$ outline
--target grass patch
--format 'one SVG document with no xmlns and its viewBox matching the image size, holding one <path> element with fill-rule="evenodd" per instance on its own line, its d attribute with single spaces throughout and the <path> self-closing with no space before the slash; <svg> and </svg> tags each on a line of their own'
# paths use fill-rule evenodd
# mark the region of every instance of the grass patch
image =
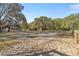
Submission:
<svg viewBox="0 0 79 59">
<path fill-rule="evenodd" d="M 6 49 L 8 47 L 5 43 L 1 42 L 0 43 L 0 51 Z"/>
<path fill-rule="evenodd" d="M 10 42 L 12 42 L 12 39 L 0 39 L 0 51 L 8 48 L 9 47 L 11 47 Z"/>
</svg>

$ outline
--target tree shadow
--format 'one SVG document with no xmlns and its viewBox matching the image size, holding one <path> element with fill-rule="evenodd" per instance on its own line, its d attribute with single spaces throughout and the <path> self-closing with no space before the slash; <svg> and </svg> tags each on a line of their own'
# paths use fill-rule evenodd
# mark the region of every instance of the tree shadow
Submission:
<svg viewBox="0 0 79 59">
<path fill-rule="evenodd" d="M 54 50 L 46 51 L 47 52 L 37 53 L 33 54 L 33 56 L 40 56 L 38 55 L 47 56 L 54 56 L 54 54 L 56 54 L 60 56 L 68 56 L 70 55 L 65 54 L 55 50 L 54 48 Z M 53 52 L 53 54 L 51 55 L 48 54 L 50 53 Z"/>
<path fill-rule="evenodd" d="M 10 54 L 6 56 L 40 56 L 41 55 L 41 56 L 69 56 L 70 55 L 65 54 L 58 51 L 57 51 L 54 49 L 55 50 L 45 51 L 45 52 L 36 53 L 34 51 L 31 51 L 31 52 L 21 52 L 16 54 Z M 51 52 L 54 54 L 50 55 Z M 34 52 L 34 53 L 33 52 Z"/>
</svg>

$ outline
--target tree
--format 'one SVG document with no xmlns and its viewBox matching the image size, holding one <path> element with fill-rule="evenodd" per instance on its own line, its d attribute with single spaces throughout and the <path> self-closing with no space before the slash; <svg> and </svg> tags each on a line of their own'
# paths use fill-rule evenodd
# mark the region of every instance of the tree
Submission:
<svg viewBox="0 0 79 59">
<path fill-rule="evenodd" d="M 27 30 L 29 26 L 28 26 L 27 22 L 25 22 L 21 24 L 21 29 L 26 30 Z"/>
<path fill-rule="evenodd" d="M 62 19 L 60 18 L 53 19 L 45 16 L 40 16 L 39 18 L 35 18 L 35 19 L 31 24 L 30 22 L 32 29 L 35 28 L 37 30 L 43 31 L 44 30 L 49 30 L 47 31 L 56 30 L 61 30 L 62 28 L 61 29 L 62 23 Z"/>
<path fill-rule="evenodd" d="M 21 4 L 17 3 L 8 3 L 10 4 L 6 3 L 2 3 L 1 5 L 0 3 L 0 20 L 6 22 L 7 20 L 8 29 L 9 27 L 8 31 L 10 31 L 11 25 L 16 24 L 14 23 L 19 24 L 23 21 L 24 23 L 26 21 L 25 17 L 21 12 L 24 8 Z"/>
<path fill-rule="evenodd" d="M 79 14 L 74 14 L 70 15 L 64 18 L 64 19 L 66 23 L 66 25 L 67 25 L 69 30 L 72 30 L 72 34 L 74 37 L 74 30 L 77 29 L 75 30 L 79 29 Z"/>
<path fill-rule="evenodd" d="M 34 22 L 33 23 L 35 24 L 34 27 L 35 28 L 41 31 L 44 30 L 49 30 L 50 29 L 48 24 L 51 22 L 48 20 L 52 19 L 45 16 L 40 16 L 39 18 L 35 18 Z M 36 28 L 35 26 L 36 24 Z"/>
<path fill-rule="evenodd" d="M 65 21 L 68 26 L 69 29 L 72 29 L 74 25 L 76 23 L 79 21 L 79 14 L 73 14 L 71 15 L 70 15 L 64 18 Z M 76 27 L 77 26 L 74 27 L 75 29 Z"/>
<path fill-rule="evenodd" d="M 54 18 L 54 22 L 55 30 L 62 30 L 62 21 L 64 21 L 60 18 L 56 18 L 55 20 Z"/>
<path fill-rule="evenodd" d="M 37 26 L 35 22 L 31 22 L 30 24 L 29 22 L 29 30 L 38 30 L 38 24 Z"/>
</svg>

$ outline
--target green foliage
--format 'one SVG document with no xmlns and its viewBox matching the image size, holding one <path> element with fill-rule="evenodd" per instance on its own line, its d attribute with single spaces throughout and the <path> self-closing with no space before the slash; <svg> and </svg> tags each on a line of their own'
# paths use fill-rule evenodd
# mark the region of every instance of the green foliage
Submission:
<svg viewBox="0 0 79 59">
<path fill-rule="evenodd" d="M 29 28 L 35 30 L 41 30 L 39 31 L 45 30 L 49 30 L 50 28 L 50 24 L 52 26 L 51 22 L 51 18 L 49 18 L 45 16 L 42 16 L 38 18 L 35 18 L 34 22 L 30 23 L 31 27 Z"/>
<path fill-rule="evenodd" d="M 28 29 L 28 25 L 27 22 L 25 22 L 21 24 L 21 29 L 25 29 L 24 30 Z"/>
<path fill-rule="evenodd" d="M 79 14 L 72 14 L 72 15 L 65 17 L 62 19 L 61 18 L 57 18 L 53 19 L 45 16 L 42 16 L 38 18 L 34 18 L 36 19 L 31 23 L 30 24 L 29 28 L 33 30 L 42 30 L 40 31 L 47 30 L 66 30 L 79 29 Z"/>
<path fill-rule="evenodd" d="M 9 3 L 6 4 L 2 3 L 4 4 L 0 4 L 0 20 L 1 18 L 0 25 L 0 30 L 1 32 L 3 27 L 4 28 L 5 27 L 6 28 L 7 25 L 7 27 L 8 27 L 8 31 L 10 31 L 11 27 L 12 24 L 14 27 L 20 28 L 21 26 L 21 29 L 25 29 L 26 31 L 26 29 L 33 30 L 40 30 L 41 31 L 46 30 L 50 31 L 53 30 L 51 31 L 56 30 L 70 30 L 79 29 L 79 14 L 73 14 L 65 17 L 61 19 L 62 18 L 57 18 L 53 19 L 46 16 L 41 16 L 37 18 L 34 19 L 34 21 L 28 24 L 26 18 L 22 12 L 23 8 L 24 10 L 24 6 L 22 6 L 22 4 L 17 3 L 13 3 L 7 4 Z M 5 25 L 6 25 L 6 26 L 3 26 Z"/>
<path fill-rule="evenodd" d="M 19 26 L 21 21 L 24 22 L 26 21 L 26 19 L 23 13 L 22 12 L 23 8 L 24 10 L 24 6 L 21 5 L 23 4 L 17 3 L 9 3 L 11 4 L 7 3 L 4 3 L 0 4 L 0 19 L 2 24 L 0 24 L 0 27 L 2 26 L 4 28 L 0 28 L 0 29 L 0 31 L 4 29 L 8 28 L 8 31 L 9 33 L 12 28 L 10 28 L 14 26 L 15 27 L 17 27 L 18 24 Z M 11 26 L 12 24 L 13 26 Z"/>
<path fill-rule="evenodd" d="M 37 28 L 37 27 L 34 22 L 33 22 L 29 24 L 29 29 L 32 30 L 38 29 Z"/>
<path fill-rule="evenodd" d="M 54 25 L 56 30 L 61 30 L 62 23 L 62 19 L 58 18 L 54 19 Z"/>
<path fill-rule="evenodd" d="M 79 27 L 79 14 L 73 14 L 71 15 L 64 18 L 64 19 L 68 28 L 71 29 L 78 29 Z"/>
</svg>

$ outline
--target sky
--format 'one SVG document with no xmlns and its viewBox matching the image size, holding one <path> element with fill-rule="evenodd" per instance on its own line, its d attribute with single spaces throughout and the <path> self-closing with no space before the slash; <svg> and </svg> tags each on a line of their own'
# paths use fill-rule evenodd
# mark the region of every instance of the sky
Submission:
<svg viewBox="0 0 79 59">
<path fill-rule="evenodd" d="M 22 3 L 23 7 L 24 5 L 24 10 L 22 12 L 25 16 L 27 20 L 28 24 L 29 23 L 31 22 L 35 20 L 33 19 L 41 16 L 45 16 L 50 17 L 54 19 L 55 18 L 65 18 L 63 17 L 68 16 L 75 13 L 79 13 L 79 4 L 75 3 Z"/>
</svg>

